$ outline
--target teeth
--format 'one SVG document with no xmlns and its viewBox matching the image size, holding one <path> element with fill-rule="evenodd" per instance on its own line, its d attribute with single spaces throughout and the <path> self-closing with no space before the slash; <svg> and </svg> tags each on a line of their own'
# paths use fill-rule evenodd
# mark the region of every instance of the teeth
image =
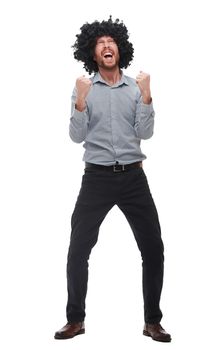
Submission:
<svg viewBox="0 0 220 350">
<path fill-rule="evenodd" d="M 109 56 L 112 57 L 112 53 L 108 52 L 104 54 L 104 58 L 105 57 Z"/>
</svg>

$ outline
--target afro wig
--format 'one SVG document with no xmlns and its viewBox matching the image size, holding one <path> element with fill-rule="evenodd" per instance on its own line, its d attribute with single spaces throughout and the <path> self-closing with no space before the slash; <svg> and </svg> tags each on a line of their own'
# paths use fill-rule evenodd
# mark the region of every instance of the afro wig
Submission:
<svg viewBox="0 0 220 350">
<path fill-rule="evenodd" d="M 98 22 L 97 20 L 90 24 L 88 22 L 83 25 L 80 29 L 81 33 L 76 35 L 77 39 L 75 43 L 72 47 L 74 51 L 74 58 L 79 61 L 83 61 L 85 70 L 90 73 L 98 71 L 97 63 L 93 60 L 94 54 L 94 50 L 96 45 L 97 39 L 103 36 L 111 36 L 117 44 L 120 58 L 119 63 L 119 68 L 127 68 L 132 60 L 134 51 L 133 46 L 128 40 L 129 37 L 127 27 L 117 18 L 113 23 L 111 15 L 107 21 Z"/>
</svg>

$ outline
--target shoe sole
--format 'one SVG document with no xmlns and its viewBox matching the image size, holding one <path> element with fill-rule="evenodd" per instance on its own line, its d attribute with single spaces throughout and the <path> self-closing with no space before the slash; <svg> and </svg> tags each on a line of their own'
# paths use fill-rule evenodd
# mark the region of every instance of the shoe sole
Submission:
<svg viewBox="0 0 220 350">
<path fill-rule="evenodd" d="M 162 342 L 171 342 L 171 338 L 165 339 L 156 339 L 153 337 L 151 335 L 148 331 L 144 330 L 143 333 L 143 335 L 150 337 L 155 341 Z"/>
<path fill-rule="evenodd" d="M 71 336 L 61 337 L 63 336 L 56 335 L 55 334 L 54 339 L 61 340 L 70 339 L 78 335 L 85 334 L 85 329 L 82 329 L 78 331 L 78 332 Z"/>
</svg>

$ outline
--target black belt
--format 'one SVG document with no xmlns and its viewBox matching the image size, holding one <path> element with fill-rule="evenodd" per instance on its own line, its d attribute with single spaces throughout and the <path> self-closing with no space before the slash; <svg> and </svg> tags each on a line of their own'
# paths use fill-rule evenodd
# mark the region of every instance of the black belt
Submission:
<svg viewBox="0 0 220 350">
<path fill-rule="evenodd" d="M 94 169 L 107 171 L 116 172 L 123 172 L 133 168 L 138 168 L 142 167 L 142 162 L 138 162 L 127 164 L 115 164 L 111 166 L 100 165 L 86 162 L 85 165 L 85 169 Z"/>
</svg>

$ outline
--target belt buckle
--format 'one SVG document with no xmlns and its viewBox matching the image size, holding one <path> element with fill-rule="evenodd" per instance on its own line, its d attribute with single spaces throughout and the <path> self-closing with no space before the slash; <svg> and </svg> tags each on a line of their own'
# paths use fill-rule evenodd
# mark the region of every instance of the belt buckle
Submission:
<svg viewBox="0 0 220 350">
<path fill-rule="evenodd" d="M 114 165 L 113 166 L 113 172 L 120 172 L 125 171 L 125 165 L 123 164 L 116 164 Z M 119 170 L 118 168 L 119 166 Z"/>
</svg>

